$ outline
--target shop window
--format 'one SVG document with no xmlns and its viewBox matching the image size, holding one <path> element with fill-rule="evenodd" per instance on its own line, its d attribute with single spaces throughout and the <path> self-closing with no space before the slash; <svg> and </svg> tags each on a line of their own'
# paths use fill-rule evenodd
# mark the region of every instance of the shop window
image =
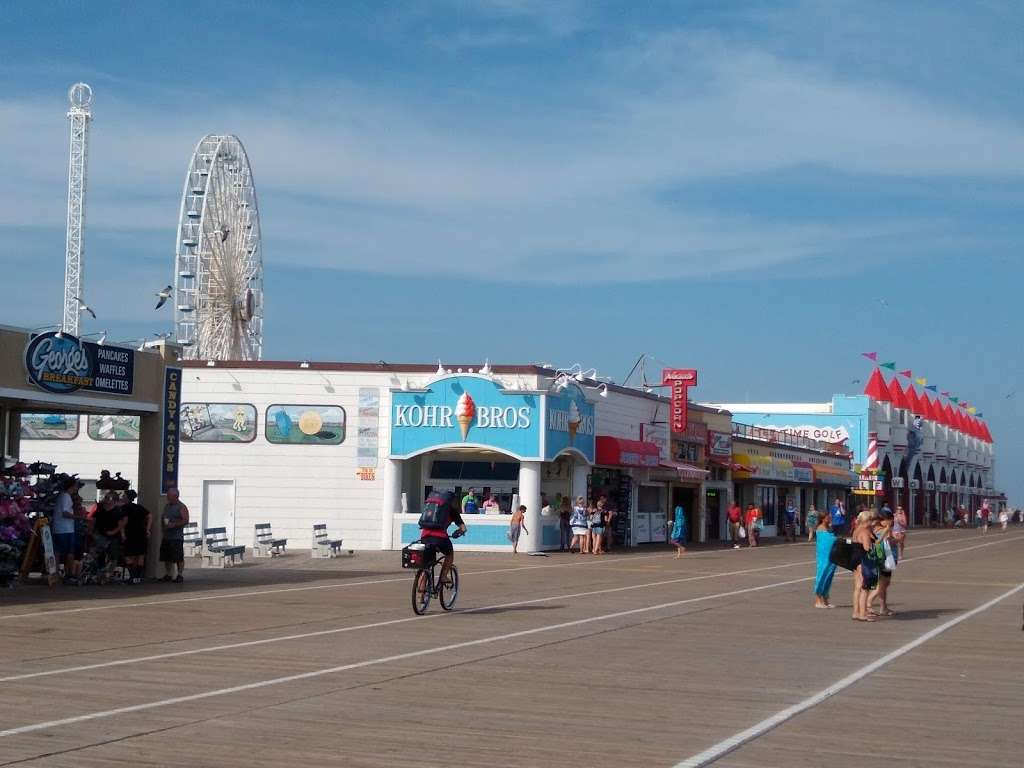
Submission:
<svg viewBox="0 0 1024 768">
<path fill-rule="evenodd" d="M 89 415 L 87 419 L 87 434 L 92 440 L 113 441 L 138 441 L 140 429 L 140 416 L 115 416 L 107 415 L 101 416 Z"/>
<path fill-rule="evenodd" d="M 266 410 L 265 438 L 269 443 L 295 445 L 339 445 L 346 439 L 346 413 L 340 406 L 300 405 L 271 405 Z"/>
<path fill-rule="evenodd" d="M 21 414 L 20 440 L 73 440 L 79 435 L 79 416 L 63 414 Z"/>
<path fill-rule="evenodd" d="M 654 486 L 646 486 L 642 485 L 638 487 L 637 510 L 641 513 L 663 513 L 661 501 L 661 488 Z"/>
<path fill-rule="evenodd" d="M 183 442 L 242 443 L 252 442 L 256 438 L 257 416 L 255 407 L 250 404 L 226 403 L 183 403 L 181 407 L 180 426 L 180 437 Z"/>
</svg>

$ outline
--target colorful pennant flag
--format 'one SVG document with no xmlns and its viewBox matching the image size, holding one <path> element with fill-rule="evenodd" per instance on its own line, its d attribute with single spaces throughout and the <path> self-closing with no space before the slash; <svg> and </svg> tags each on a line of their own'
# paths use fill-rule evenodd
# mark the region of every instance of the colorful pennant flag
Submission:
<svg viewBox="0 0 1024 768">
<path fill-rule="evenodd" d="M 919 377 L 915 379 L 915 380 L 918 385 L 923 387 L 927 387 L 927 379 L 923 377 Z"/>
<path fill-rule="evenodd" d="M 913 374 L 912 375 L 912 370 L 908 369 L 908 370 L 901 371 L 900 370 L 899 375 L 903 376 L 909 379 L 912 378 Z"/>
<path fill-rule="evenodd" d="M 954 396 L 949 396 L 949 400 L 954 403 L 958 404 L 959 402 L 959 398 Z"/>
<path fill-rule="evenodd" d="M 932 391 L 933 393 L 938 391 L 936 385 L 925 385 L 925 389 L 928 390 Z"/>
<path fill-rule="evenodd" d="M 861 355 L 874 362 L 877 362 L 877 358 L 878 354 L 877 352 L 862 352 Z"/>
<path fill-rule="evenodd" d="M 879 367 L 884 368 L 895 371 L 896 367 L 896 361 L 891 361 L 893 362 L 888 362 L 879 364 Z"/>
<path fill-rule="evenodd" d="M 943 391 L 940 393 L 942 397 L 950 398 L 950 392 L 946 391 Z"/>
<path fill-rule="evenodd" d="M 967 408 L 968 412 L 972 415 L 975 415 L 977 411 L 976 407 L 972 406 Z"/>
<path fill-rule="evenodd" d="M 975 414 L 979 419 L 984 418 L 984 414 L 982 413 L 977 413 Z"/>
</svg>

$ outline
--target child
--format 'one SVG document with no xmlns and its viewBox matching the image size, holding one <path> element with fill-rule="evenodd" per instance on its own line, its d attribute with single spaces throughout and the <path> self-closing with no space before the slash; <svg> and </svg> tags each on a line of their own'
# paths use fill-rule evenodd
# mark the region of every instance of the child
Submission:
<svg viewBox="0 0 1024 768">
<path fill-rule="evenodd" d="M 528 508 L 524 505 L 520 505 L 513 514 L 510 520 L 510 527 L 508 535 L 513 547 L 513 554 L 517 554 L 518 544 L 521 532 L 525 532 L 529 536 L 529 532 L 525 527 L 525 513 Z"/>
</svg>

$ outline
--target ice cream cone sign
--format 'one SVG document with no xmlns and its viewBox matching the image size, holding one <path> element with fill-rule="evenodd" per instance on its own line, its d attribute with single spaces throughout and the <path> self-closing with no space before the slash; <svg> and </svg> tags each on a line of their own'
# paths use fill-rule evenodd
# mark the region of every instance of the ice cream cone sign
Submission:
<svg viewBox="0 0 1024 768">
<path fill-rule="evenodd" d="M 578 429 L 581 423 L 582 419 L 579 409 L 575 401 L 571 401 L 569 409 L 567 425 L 571 444 L 574 440 Z"/>
<path fill-rule="evenodd" d="M 467 440 L 468 432 L 476 414 L 476 408 L 475 403 L 469 394 L 465 392 L 458 399 L 455 411 L 456 419 L 459 423 L 463 442 Z"/>
</svg>

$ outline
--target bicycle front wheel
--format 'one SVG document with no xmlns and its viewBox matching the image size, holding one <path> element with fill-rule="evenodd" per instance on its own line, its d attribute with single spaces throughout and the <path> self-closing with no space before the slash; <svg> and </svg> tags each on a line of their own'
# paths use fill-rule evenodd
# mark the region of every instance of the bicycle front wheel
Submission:
<svg viewBox="0 0 1024 768">
<path fill-rule="evenodd" d="M 441 607 L 446 611 L 451 611 L 454 607 L 458 597 L 459 589 L 459 578 L 457 568 L 452 564 L 447 575 L 440 585 L 439 596 Z"/>
<path fill-rule="evenodd" d="M 429 570 L 421 569 L 416 572 L 413 580 L 412 597 L 412 605 L 414 612 L 418 615 L 423 615 L 426 611 L 430 602 L 432 590 L 432 580 Z"/>
</svg>

